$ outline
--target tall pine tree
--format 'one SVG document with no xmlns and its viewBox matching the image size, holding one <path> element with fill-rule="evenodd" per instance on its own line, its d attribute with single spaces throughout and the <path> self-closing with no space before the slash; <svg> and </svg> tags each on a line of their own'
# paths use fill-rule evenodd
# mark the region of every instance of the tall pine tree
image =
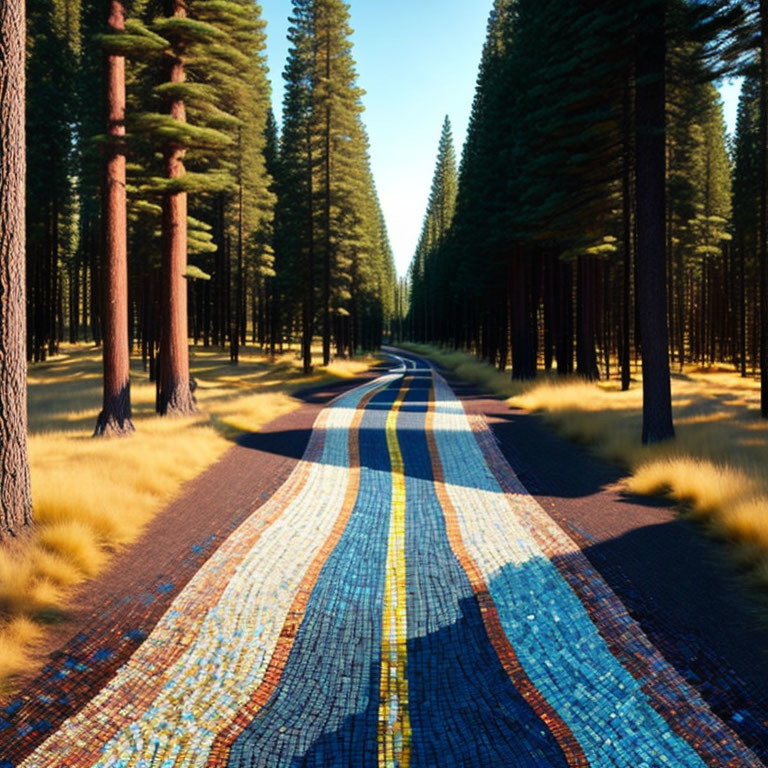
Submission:
<svg viewBox="0 0 768 768">
<path fill-rule="evenodd" d="M 370 345 L 375 334 L 369 334 L 368 318 L 380 322 L 366 310 L 361 291 L 372 265 L 386 261 L 380 223 L 368 156 L 368 141 L 361 122 L 362 106 L 353 60 L 348 6 L 339 0 L 294 0 L 289 35 L 291 46 L 284 75 L 286 82 L 279 170 L 275 241 L 277 268 L 283 275 L 280 303 L 283 323 L 300 314 L 302 356 L 305 372 L 312 369 L 312 341 L 318 326 L 322 335 L 323 363 L 329 362 L 334 334 L 338 348 L 354 353 L 359 344 Z M 379 286 L 373 293 L 377 306 L 386 301 Z"/>
</svg>

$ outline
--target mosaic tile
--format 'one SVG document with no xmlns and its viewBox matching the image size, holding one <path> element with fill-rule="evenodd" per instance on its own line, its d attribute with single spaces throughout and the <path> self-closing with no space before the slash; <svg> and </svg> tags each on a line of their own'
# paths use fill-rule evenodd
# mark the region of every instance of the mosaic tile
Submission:
<svg viewBox="0 0 768 768">
<path fill-rule="evenodd" d="M 20 697 L 0 712 L 0 768 L 178 768 L 330 767 L 334 768 L 615 767 L 761 766 L 760 759 L 661 654 L 571 537 L 542 509 L 514 475 L 482 419 L 470 419 L 446 382 L 428 366 L 401 358 L 397 369 L 338 398 L 319 414 L 305 454 L 283 486 L 221 542 L 213 538 L 191 545 L 184 562 L 194 577 L 166 572 L 129 604 L 132 620 L 96 637 L 84 631 L 50 665 L 33 703 Z M 730 722 L 750 725 L 750 710 L 733 710 Z M 164 611 L 150 627 L 142 619 L 160 605 Z M 12 734 L 13 753 L 3 753 L 4 734 Z M 94 678 L 102 684 L 88 689 L 77 681 Z M 72 714 L 65 721 L 51 715 L 58 708 Z"/>
</svg>

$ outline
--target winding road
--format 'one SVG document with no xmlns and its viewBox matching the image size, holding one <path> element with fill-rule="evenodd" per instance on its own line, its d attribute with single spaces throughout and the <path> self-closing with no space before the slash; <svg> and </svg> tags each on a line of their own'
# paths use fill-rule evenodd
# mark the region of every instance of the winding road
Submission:
<svg viewBox="0 0 768 768">
<path fill-rule="evenodd" d="M 482 418 L 469 417 L 445 380 L 423 362 L 398 357 L 388 373 L 340 396 L 319 413 L 305 453 L 284 485 L 237 528 L 193 576 L 131 656 L 85 706 L 51 731 L 24 760 L 0 765 L 46 768 L 296 767 L 361 768 L 626 766 L 631 768 L 755 766 L 763 765 L 660 654 L 582 552 L 518 481 Z"/>
</svg>

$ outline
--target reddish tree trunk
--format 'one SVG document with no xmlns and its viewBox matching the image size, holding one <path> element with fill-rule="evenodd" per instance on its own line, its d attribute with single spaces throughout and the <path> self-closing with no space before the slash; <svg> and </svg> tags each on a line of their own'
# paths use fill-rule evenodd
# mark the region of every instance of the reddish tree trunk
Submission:
<svg viewBox="0 0 768 768">
<path fill-rule="evenodd" d="M 27 454 L 26 371 L 25 348 L 25 86 L 25 11 L 23 2 L 5 2 L 0 4 L 0 539 L 16 536 L 33 522 Z"/>
<path fill-rule="evenodd" d="M 110 140 L 107 151 L 104 186 L 102 194 L 103 238 L 103 265 L 104 289 L 102 315 L 103 331 L 103 406 L 96 423 L 95 435 L 116 436 L 128 434 L 134 431 L 131 415 L 130 386 L 130 353 L 128 339 L 128 280 L 127 257 L 126 170 L 124 142 L 125 130 L 125 57 L 105 54 L 105 69 L 107 128 Z M 111 0 L 108 26 L 113 30 L 123 30 L 125 25 L 123 4 L 118 0 Z"/>
<path fill-rule="evenodd" d="M 164 314 L 159 359 L 159 387 L 158 410 L 161 415 L 185 415 L 195 412 L 195 404 L 190 385 L 189 365 L 186 270 L 187 266 L 187 194 L 184 190 L 164 193 L 162 205 L 162 305 Z M 186 147 L 171 140 L 164 149 L 165 172 L 168 179 L 178 179 L 185 175 L 184 160 Z M 183 51 L 177 49 L 170 71 L 170 82 L 181 83 L 185 81 Z M 183 99 L 175 99 L 170 106 L 170 116 L 185 123 L 186 115 Z M 178 0 L 174 3 L 173 16 L 186 17 L 186 6 Z"/>
</svg>

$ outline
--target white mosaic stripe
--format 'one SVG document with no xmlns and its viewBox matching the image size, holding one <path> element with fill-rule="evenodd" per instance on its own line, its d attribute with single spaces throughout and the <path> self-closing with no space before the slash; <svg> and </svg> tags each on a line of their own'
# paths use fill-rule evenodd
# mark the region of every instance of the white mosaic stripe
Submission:
<svg viewBox="0 0 768 768">
<path fill-rule="evenodd" d="M 530 494 L 504 495 L 487 466 L 462 407 L 444 380 L 435 372 L 435 436 L 445 475 L 446 489 L 457 512 L 461 535 L 470 556 L 475 560 L 489 588 L 505 632 L 529 678 L 563 719 L 579 742 L 591 764 L 597 768 L 647 768 L 664 765 L 703 768 L 704 762 L 685 742 L 678 738 L 650 705 L 638 682 L 614 658 L 575 594 L 518 519 L 525 505 L 538 504 Z M 563 554 L 577 546 L 562 532 Z"/>
<path fill-rule="evenodd" d="M 368 392 L 383 387 L 400 376 L 388 375 L 353 390 L 318 415 L 307 454 L 315 447 L 321 429 L 325 434 L 322 461 L 308 465 L 303 459 L 281 489 L 229 537 L 179 594 L 149 636 L 104 689 L 84 709 L 64 723 L 60 729 L 21 764 L 26 768 L 61 768 L 68 753 L 92 742 L 101 729 L 110 725 L 113 698 L 120 699 L 122 717 L 132 705 L 122 702 L 128 689 L 135 702 L 135 717 L 104 746 L 98 766 L 118 768 L 153 766 L 204 766 L 215 735 L 233 719 L 260 683 L 297 590 L 307 570 L 331 530 L 342 507 L 348 483 L 348 432 L 359 402 Z M 190 610 L 207 599 L 206 586 L 232 557 L 242 559 L 217 603 L 206 611 L 198 625 L 188 626 L 184 619 Z M 309 465 L 309 479 L 273 524 L 264 531 L 249 551 L 241 551 L 264 526 L 264 520 L 292 495 Z M 173 642 L 188 647 L 169 669 L 158 669 L 156 661 Z M 142 687 L 157 674 L 162 674 L 166 683 L 148 707 L 141 695 Z"/>
</svg>

